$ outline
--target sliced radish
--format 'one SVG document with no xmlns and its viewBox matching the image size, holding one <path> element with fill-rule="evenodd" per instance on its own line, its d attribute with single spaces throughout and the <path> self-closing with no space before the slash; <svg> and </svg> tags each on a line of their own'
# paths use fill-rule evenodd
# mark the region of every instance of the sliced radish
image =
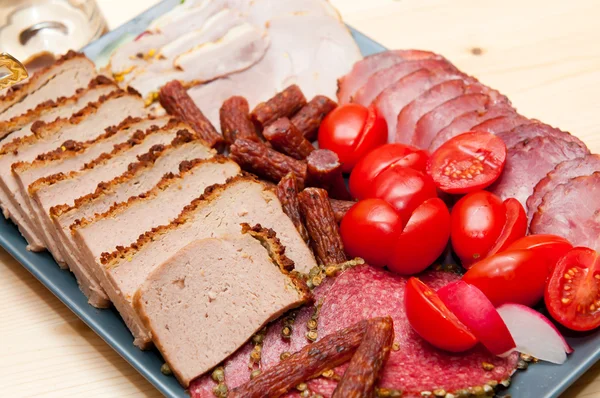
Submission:
<svg viewBox="0 0 600 398">
<path fill-rule="evenodd" d="M 516 350 L 533 356 L 533 357 L 553 363 L 560 364 L 564 363 L 567 357 L 566 354 L 574 351 L 568 344 L 552 322 L 540 313 L 526 306 L 518 304 L 504 304 L 496 309 L 504 321 L 512 335 L 516 343 Z"/>
<path fill-rule="evenodd" d="M 477 287 L 470 285 L 463 281 L 459 280 L 442 287 L 437 293 L 441 300 L 486 348 L 495 355 L 502 355 L 513 350 L 516 346 L 509 330 L 493 305 L 490 301 Z"/>
</svg>

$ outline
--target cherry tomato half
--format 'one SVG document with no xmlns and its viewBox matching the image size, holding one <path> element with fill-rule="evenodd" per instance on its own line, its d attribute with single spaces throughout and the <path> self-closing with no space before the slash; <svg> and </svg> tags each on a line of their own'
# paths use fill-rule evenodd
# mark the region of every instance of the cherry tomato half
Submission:
<svg viewBox="0 0 600 398">
<path fill-rule="evenodd" d="M 396 210 L 386 202 L 380 199 L 365 199 L 352 206 L 341 221 L 340 231 L 346 252 L 352 257 L 362 257 L 369 265 L 384 267 L 388 262 L 390 249 L 394 247 L 403 227 L 402 221 Z"/>
<path fill-rule="evenodd" d="M 556 321 L 573 330 L 582 331 L 592 330 L 600 326 L 600 260 L 597 252 L 588 248 L 577 247 L 568 252 L 564 257 L 559 260 L 547 285 L 545 293 L 545 302 L 549 312 Z"/>
<path fill-rule="evenodd" d="M 461 260 L 465 268 L 469 268 L 473 263 L 484 258 L 493 246 L 500 235 L 506 222 L 506 211 L 502 201 L 495 195 L 487 191 L 479 191 L 467 195 L 462 198 L 454 205 L 451 215 L 451 237 L 452 247 Z"/>
<path fill-rule="evenodd" d="M 501 233 L 493 246 L 486 255 L 486 257 L 505 250 L 510 244 L 526 235 L 528 223 L 527 216 L 525 210 L 519 201 L 513 198 L 509 198 L 503 202 L 506 214 L 506 221 Z"/>
<path fill-rule="evenodd" d="M 424 202 L 414 211 L 392 249 L 388 264 L 390 270 L 403 275 L 415 274 L 423 271 L 437 259 L 443 252 L 447 245 L 450 234 L 450 214 L 444 202 L 438 198 L 431 198 Z"/>
<path fill-rule="evenodd" d="M 408 221 L 414 210 L 426 200 L 432 198 L 437 197 L 437 192 L 434 183 L 428 175 L 422 172 L 406 167 L 390 167 L 378 175 L 368 193 L 368 197 L 383 199 L 393 206 L 399 213 L 404 222 Z"/>
<path fill-rule="evenodd" d="M 486 132 L 466 132 L 450 139 L 440 147 L 431 155 L 427 167 L 428 172 L 432 177 L 439 189 L 445 192 L 453 194 L 462 194 L 477 191 L 490 185 L 500 176 L 506 161 L 506 147 L 502 139 L 493 134 Z"/>
<path fill-rule="evenodd" d="M 342 163 L 342 170 L 349 173 L 358 161 L 371 150 L 387 142 L 387 125 L 385 121 L 379 114 L 374 106 L 367 108 L 359 104 L 351 104 L 341 105 L 328 114 L 320 125 L 318 137 L 319 147 L 334 151 Z"/>
<path fill-rule="evenodd" d="M 350 175 L 349 184 L 350 191 L 353 197 L 360 200 L 366 198 L 375 178 L 383 171 L 390 167 L 395 166 L 408 167 L 420 171 L 425 172 L 428 155 L 426 152 L 415 147 L 397 143 L 393 143 L 383 145 L 371 151 L 358 162 Z"/>
<path fill-rule="evenodd" d="M 443 303 L 434 291 L 417 278 L 411 277 L 408 281 L 406 286 L 405 297 L 406 315 L 410 324 L 417 334 L 434 346 L 452 352 L 463 352 L 473 347 L 478 342 L 475 337 L 456 317 Z"/>
<path fill-rule="evenodd" d="M 546 258 L 531 250 L 515 250 L 502 252 L 478 262 L 462 276 L 463 281 L 475 286 L 481 290 L 496 307 L 505 303 L 514 303 L 533 306 L 543 297 L 545 285 L 549 275 L 547 262 Z"/>
<path fill-rule="evenodd" d="M 537 254 L 545 257 L 548 263 L 550 273 L 553 271 L 556 264 L 563 256 L 573 248 L 569 241 L 564 238 L 555 235 L 545 234 L 538 235 L 530 235 L 517 240 L 506 248 L 506 251 L 524 249 L 534 250 Z"/>
</svg>

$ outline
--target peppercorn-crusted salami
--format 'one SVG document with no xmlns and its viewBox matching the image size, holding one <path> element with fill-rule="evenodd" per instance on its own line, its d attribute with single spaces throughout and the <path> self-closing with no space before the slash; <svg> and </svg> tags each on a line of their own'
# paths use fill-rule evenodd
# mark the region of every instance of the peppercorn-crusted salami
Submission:
<svg viewBox="0 0 600 398">
<path fill-rule="evenodd" d="M 535 122 L 517 126 L 511 130 L 496 134 L 503 139 L 508 149 L 509 148 L 524 140 L 542 136 L 543 137 L 551 137 L 574 143 L 582 147 L 586 151 L 588 151 L 586 145 L 578 138 L 568 133 L 540 122 Z"/>
<path fill-rule="evenodd" d="M 299 160 L 305 159 L 315 149 L 311 142 L 307 140 L 291 121 L 286 117 L 281 117 L 266 127 L 263 131 L 264 138 L 277 150 L 287 155 Z"/>
<path fill-rule="evenodd" d="M 307 158 L 307 166 L 306 185 L 325 189 L 333 199 L 350 200 L 351 196 L 345 184 L 341 169 L 342 165 L 336 153 L 330 150 L 324 149 L 318 149 L 311 152 Z"/>
<path fill-rule="evenodd" d="M 541 180 L 536 185 L 532 194 L 527 200 L 528 217 L 530 221 L 541 203 L 544 196 L 558 186 L 566 183 L 572 178 L 589 175 L 600 170 L 600 155 L 593 154 L 571 160 L 565 161 L 559 164 Z"/>
<path fill-rule="evenodd" d="M 538 136 L 531 139 L 527 139 L 508 149 L 505 167 L 499 179 L 490 187 L 490 191 L 496 194 L 503 200 L 510 198 L 516 198 L 526 208 L 526 200 L 533 192 L 534 186 L 550 171 L 561 162 L 568 160 L 586 156 L 588 151 L 575 142 L 569 142 L 549 136 Z"/>
<path fill-rule="evenodd" d="M 290 120 L 308 141 L 315 141 L 317 138 L 319 127 L 323 119 L 332 111 L 337 107 L 337 103 L 325 96 L 321 95 L 317 95 L 294 115 Z"/>
<path fill-rule="evenodd" d="M 489 132 L 494 134 L 498 134 L 502 132 L 509 131 L 518 126 L 535 122 L 535 121 L 515 113 L 509 115 L 496 117 L 488 120 L 473 127 L 472 128 L 473 131 L 480 131 Z"/>
<path fill-rule="evenodd" d="M 532 234 L 554 234 L 564 237 L 574 246 L 585 246 L 597 251 L 600 251 L 600 221 L 597 216 L 600 212 L 600 172 L 596 172 L 591 175 L 578 177 L 558 186 L 544 196 L 542 201 L 532 219 L 530 229 Z"/>
<path fill-rule="evenodd" d="M 265 102 L 259 104 L 251 111 L 251 117 L 255 124 L 261 129 L 278 119 L 282 117 L 290 117 L 300 110 L 304 106 L 306 105 L 306 100 L 300 88 L 296 85 L 291 85 L 281 92 L 277 94 L 272 98 Z"/>
<path fill-rule="evenodd" d="M 298 199 L 298 189 L 295 175 L 293 172 L 286 175 L 278 184 L 276 190 L 277 195 L 282 205 L 282 209 L 290 219 L 291 219 L 302 238 L 305 242 L 309 242 L 310 238 L 301 217 Z"/>
<path fill-rule="evenodd" d="M 237 138 L 243 138 L 256 141 L 260 141 L 255 129 L 255 127 L 250 118 L 249 111 L 249 106 L 247 101 L 244 97 L 238 96 L 233 96 L 226 100 L 222 105 L 219 112 L 220 119 L 221 131 L 226 142 L 230 145 L 234 143 Z"/>
</svg>

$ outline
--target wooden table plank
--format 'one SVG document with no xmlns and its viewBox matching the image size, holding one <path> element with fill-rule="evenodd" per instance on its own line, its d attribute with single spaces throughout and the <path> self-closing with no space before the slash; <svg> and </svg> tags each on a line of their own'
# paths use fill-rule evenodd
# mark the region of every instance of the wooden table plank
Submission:
<svg viewBox="0 0 600 398">
<path fill-rule="evenodd" d="M 478 77 L 483 82 L 505 93 L 522 113 L 568 130 L 579 136 L 596 152 L 600 152 L 600 45 L 600 30 L 596 27 L 600 12 L 600 3 L 590 0 L 581 0 L 576 2 L 529 0 L 480 1 L 468 0 L 331 0 L 341 13 L 345 21 L 390 48 L 415 48 L 432 50 L 443 54 L 464 71 Z M 0 357 L 0 395 L 10 397 L 101 397 L 160 397 L 159 393 L 13 259 L 5 251 L 0 251 L 0 339 L 2 346 Z M 158 0 L 97 0 L 112 29 L 150 6 Z M 600 396 L 600 365 L 596 365 L 563 396 L 568 398 Z M 481 55 L 473 54 L 475 48 L 481 49 Z"/>
</svg>

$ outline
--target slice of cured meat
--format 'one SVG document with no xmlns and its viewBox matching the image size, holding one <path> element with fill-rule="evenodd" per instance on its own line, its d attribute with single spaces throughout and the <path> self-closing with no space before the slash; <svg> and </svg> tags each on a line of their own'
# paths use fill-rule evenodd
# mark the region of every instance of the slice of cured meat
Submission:
<svg viewBox="0 0 600 398">
<path fill-rule="evenodd" d="M 540 136 L 525 140 L 508 149 L 505 167 L 499 179 L 490 187 L 490 191 L 497 195 L 503 200 L 510 198 L 516 198 L 527 209 L 526 200 L 533 192 L 534 186 L 550 171 L 561 162 L 586 156 L 589 152 L 581 147 L 578 143 L 565 141 L 561 139 L 549 136 Z"/>
<path fill-rule="evenodd" d="M 497 134 L 505 131 L 509 131 L 518 126 L 526 124 L 533 123 L 534 121 L 518 114 L 514 113 L 509 115 L 495 117 L 485 121 L 477 125 L 472 128 L 473 131 L 483 131 L 492 133 Z"/>
<path fill-rule="evenodd" d="M 532 220 L 530 229 L 533 234 L 555 234 L 566 238 L 575 246 L 583 246 L 599 251 L 600 247 L 600 172 L 596 172 L 589 176 L 577 177 L 564 184 L 558 186 L 544 196 L 543 200 Z"/>
<path fill-rule="evenodd" d="M 381 115 L 385 118 L 388 128 L 388 133 L 389 141 L 392 142 L 395 137 L 397 119 L 398 115 L 404 107 L 433 86 L 448 80 L 456 79 L 460 76 L 451 71 L 447 70 L 421 69 L 402 78 L 386 88 L 376 99 L 373 103 Z"/>
<path fill-rule="evenodd" d="M 563 162 L 558 165 L 541 180 L 536 185 L 532 194 L 527 200 L 528 218 L 531 220 L 546 194 L 552 191 L 558 186 L 566 183 L 573 178 L 590 175 L 596 172 L 600 172 L 600 155 L 593 154 L 583 157 Z"/>
<path fill-rule="evenodd" d="M 394 82 L 411 73 L 421 69 L 437 69 L 444 68 L 455 73 L 459 74 L 459 71 L 451 64 L 440 56 L 428 59 L 401 62 L 390 67 L 379 71 L 370 76 L 368 80 L 352 97 L 352 101 L 366 106 L 370 105 L 375 98 L 386 88 Z"/>
<path fill-rule="evenodd" d="M 583 148 L 587 149 L 586 145 L 578 138 L 569 133 L 540 122 L 536 122 L 517 126 L 510 131 L 506 131 L 496 134 L 503 139 L 508 149 L 509 148 L 524 140 L 540 136 L 547 136 L 557 138 L 566 141 L 575 143 Z"/>
<path fill-rule="evenodd" d="M 448 140 L 462 133 L 469 131 L 475 126 L 485 121 L 495 117 L 516 114 L 516 111 L 509 105 L 505 103 L 499 103 L 501 104 L 494 105 L 482 111 L 476 110 L 465 113 L 456 118 L 447 126 L 438 132 L 429 146 L 429 151 L 433 152 Z"/>
<path fill-rule="evenodd" d="M 350 102 L 352 95 L 361 87 L 365 84 L 371 75 L 379 71 L 390 67 L 398 63 L 410 60 L 417 60 L 437 57 L 437 55 L 431 52 L 418 50 L 392 50 L 371 55 L 356 63 L 350 72 L 338 80 L 338 91 L 337 95 L 339 104 L 342 104 Z"/>
</svg>

